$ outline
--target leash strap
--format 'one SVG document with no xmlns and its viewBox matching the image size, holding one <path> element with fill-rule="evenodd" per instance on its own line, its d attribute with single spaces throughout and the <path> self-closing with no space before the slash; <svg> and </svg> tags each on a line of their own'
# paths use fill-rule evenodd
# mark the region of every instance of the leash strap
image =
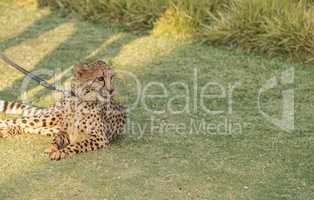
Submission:
<svg viewBox="0 0 314 200">
<path fill-rule="evenodd" d="M 63 90 L 56 87 L 55 85 L 51 84 L 37 76 L 15 63 L 10 59 L 6 56 L 4 54 L 0 53 L 0 59 L 1 59 L 7 64 L 24 74 L 40 84 L 42 86 L 48 89 L 57 91 L 62 93 L 67 96 L 69 95 L 73 95 L 73 93 L 68 91 Z"/>
</svg>

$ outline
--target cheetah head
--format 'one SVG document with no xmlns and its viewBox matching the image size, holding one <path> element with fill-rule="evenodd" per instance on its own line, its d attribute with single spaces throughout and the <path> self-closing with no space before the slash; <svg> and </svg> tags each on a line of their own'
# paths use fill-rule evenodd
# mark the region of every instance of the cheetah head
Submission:
<svg viewBox="0 0 314 200">
<path fill-rule="evenodd" d="M 76 96 L 84 101 L 100 101 L 104 103 L 111 101 L 115 94 L 115 91 L 113 87 L 113 78 L 115 74 L 113 70 L 104 62 L 98 59 L 95 63 L 82 64 L 78 64 L 74 66 L 74 79 L 72 82 L 72 91 Z"/>
</svg>

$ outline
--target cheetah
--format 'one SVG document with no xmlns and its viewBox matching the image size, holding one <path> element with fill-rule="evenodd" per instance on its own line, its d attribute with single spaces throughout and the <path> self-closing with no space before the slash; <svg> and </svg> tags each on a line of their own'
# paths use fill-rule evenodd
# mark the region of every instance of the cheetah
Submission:
<svg viewBox="0 0 314 200">
<path fill-rule="evenodd" d="M 52 140 L 45 151 L 49 156 L 51 160 L 58 160 L 66 158 L 76 154 L 92 151 L 109 146 L 115 137 L 121 133 L 126 122 L 126 108 L 114 100 L 115 90 L 112 83 L 115 72 L 104 62 L 100 60 L 95 62 L 84 64 L 78 64 L 74 66 L 74 78 L 71 83 L 71 90 L 74 95 L 65 97 L 54 105 L 47 108 L 39 108 L 33 107 L 20 103 L 11 103 L 0 100 L 0 111 L 8 113 L 21 114 L 21 118 L 6 120 L 0 120 L 0 137 L 6 137 L 23 133 L 36 133 L 46 135 L 52 135 Z"/>
</svg>

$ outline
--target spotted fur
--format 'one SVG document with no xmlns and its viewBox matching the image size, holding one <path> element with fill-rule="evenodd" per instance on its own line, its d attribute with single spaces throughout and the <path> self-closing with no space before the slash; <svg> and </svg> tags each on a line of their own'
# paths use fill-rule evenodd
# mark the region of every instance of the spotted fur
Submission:
<svg viewBox="0 0 314 200">
<path fill-rule="evenodd" d="M 36 133 L 47 135 L 53 135 L 53 138 L 46 152 L 52 160 L 59 160 L 70 156 L 76 154 L 84 152 L 93 151 L 108 146 L 112 141 L 122 130 L 126 120 L 126 115 L 125 108 L 114 100 L 114 89 L 112 83 L 112 79 L 114 75 L 113 70 L 107 67 L 106 63 L 102 61 L 98 61 L 88 64 L 79 64 L 74 67 L 74 79 L 72 83 L 72 90 L 76 96 L 65 97 L 64 100 L 49 108 L 44 109 L 32 115 L 27 115 L 17 119 L 7 120 L 0 121 L 0 136 L 5 137 L 20 134 L 23 132 Z M 21 104 L 15 104 L 12 108 L 16 107 L 15 110 L 19 110 L 19 113 L 23 113 L 25 109 L 32 109 L 29 107 L 22 108 Z M 0 111 L 7 111 L 8 109 L 0 100 Z"/>
<path fill-rule="evenodd" d="M 18 115 L 27 116 L 39 115 L 40 113 L 45 111 L 45 109 L 32 106 L 19 102 L 11 102 L 0 100 L 0 111 L 1 113 Z"/>
</svg>

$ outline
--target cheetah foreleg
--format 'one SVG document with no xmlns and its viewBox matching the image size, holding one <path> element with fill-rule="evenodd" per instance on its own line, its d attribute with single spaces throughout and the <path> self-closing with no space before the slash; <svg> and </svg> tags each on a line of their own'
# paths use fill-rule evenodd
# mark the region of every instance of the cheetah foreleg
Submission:
<svg viewBox="0 0 314 200">
<path fill-rule="evenodd" d="M 62 120 L 62 115 L 56 112 L 57 113 L 51 113 L 43 115 L 27 117 L 18 118 L 16 119 L 0 120 L 0 129 L 6 129 L 12 127 L 17 127 L 20 129 L 31 128 L 52 127 L 56 127 Z"/>
<path fill-rule="evenodd" d="M 109 143 L 107 139 L 103 136 L 99 135 L 92 135 L 87 139 L 83 140 L 74 144 L 70 144 L 64 148 L 56 151 L 50 154 L 50 159 L 53 160 L 58 160 L 63 159 L 72 155 L 81 153 L 86 152 L 93 151 L 102 148 L 109 145 Z"/>
<path fill-rule="evenodd" d="M 6 138 L 6 137 L 18 135 L 22 133 L 23 131 L 20 127 L 12 126 L 8 126 L 4 128 L 0 128 L 0 138 Z"/>
<path fill-rule="evenodd" d="M 60 129 L 56 127 L 48 128 L 50 127 L 42 127 L 38 128 L 25 128 L 23 132 L 31 134 L 35 134 L 49 136 L 54 136 L 60 133 Z"/>
<path fill-rule="evenodd" d="M 66 146 L 70 144 L 70 140 L 68 134 L 67 134 L 64 132 L 60 132 L 56 135 L 55 135 L 52 141 L 49 146 L 45 151 L 45 153 L 51 154 L 66 147 Z"/>
</svg>

